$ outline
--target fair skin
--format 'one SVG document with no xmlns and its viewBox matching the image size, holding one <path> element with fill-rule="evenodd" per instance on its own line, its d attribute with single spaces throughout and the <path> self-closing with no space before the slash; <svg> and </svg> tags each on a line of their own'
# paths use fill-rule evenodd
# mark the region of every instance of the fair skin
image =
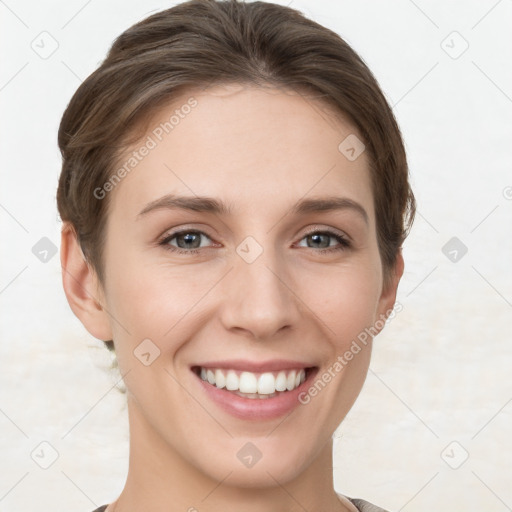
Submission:
<svg viewBox="0 0 512 512">
<path fill-rule="evenodd" d="M 347 511 L 356 509 L 333 489 L 332 435 L 350 409 L 362 388 L 370 362 L 371 341 L 308 403 L 276 417 L 239 417 L 224 409 L 204 391 L 205 384 L 190 368 L 196 364 L 238 359 L 265 362 L 282 359 L 305 362 L 321 376 L 365 329 L 392 309 L 403 268 L 401 253 L 391 274 L 390 285 L 384 288 L 367 155 L 350 162 L 337 148 L 341 141 L 357 130 L 315 100 L 280 90 L 230 85 L 193 93 L 198 105 L 111 191 L 104 259 L 106 280 L 100 284 L 93 269 L 85 263 L 69 225 L 63 227 L 61 254 L 64 288 L 71 308 L 91 334 L 101 340 L 113 339 L 119 364 L 126 385 L 130 432 L 130 455 L 127 482 L 119 498 L 106 509 L 110 512 L 149 510 L 153 512 L 242 510 L 246 512 Z M 167 194 L 212 197 L 229 205 L 231 212 L 194 211 L 181 208 L 160 208 L 138 215 L 151 202 Z M 298 201 L 336 196 L 356 202 L 366 211 L 367 219 L 354 207 L 320 211 L 292 212 Z M 148 337 L 161 354 L 147 367 L 133 354 L 138 345 Z M 236 249 L 249 235 L 264 251 L 250 264 Z M 250 441 L 261 452 L 261 459 L 249 468 L 236 455 Z M 176 108 L 185 103 L 190 94 L 162 109 L 150 124 L 150 129 L 169 119 Z M 168 250 L 157 242 L 181 230 L 193 234 L 167 239 Z M 350 241 L 350 247 L 344 247 L 336 237 L 337 233 Z M 322 252 L 325 247 L 340 249 Z"/>
</svg>

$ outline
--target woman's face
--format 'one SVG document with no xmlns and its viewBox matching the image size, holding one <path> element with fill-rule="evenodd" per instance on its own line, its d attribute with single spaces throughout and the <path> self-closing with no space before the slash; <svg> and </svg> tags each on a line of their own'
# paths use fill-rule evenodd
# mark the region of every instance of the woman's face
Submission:
<svg viewBox="0 0 512 512">
<path fill-rule="evenodd" d="M 146 136 L 127 153 L 118 168 L 128 162 L 124 178 L 113 187 L 106 230 L 104 304 L 128 394 L 132 443 L 189 464 L 191 469 L 220 482 L 229 473 L 231 483 L 243 486 L 275 485 L 274 476 L 283 484 L 306 470 L 329 447 L 332 434 L 352 406 L 363 385 L 370 360 L 371 340 L 361 344 L 357 337 L 393 307 L 400 271 L 387 291 L 382 288 L 383 276 L 377 243 L 375 218 L 367 156 L 357 144 L 355 128 L 328 113 L 318 102 L 284 91 L 234 86 L 216 88 L 183 96 L 183 100 L 159 111 Z M 238 396 L 236 389 L 268 395 L 276 388 L 292 388 L 266 398 Z M 216 378 L 213 384 L 201 379 L 201 367 L 207 378 Z M 317 381 L 317 391 L 307 392 Z M 352 358 L 343 355 L 352 348 Z"/>
</svg>

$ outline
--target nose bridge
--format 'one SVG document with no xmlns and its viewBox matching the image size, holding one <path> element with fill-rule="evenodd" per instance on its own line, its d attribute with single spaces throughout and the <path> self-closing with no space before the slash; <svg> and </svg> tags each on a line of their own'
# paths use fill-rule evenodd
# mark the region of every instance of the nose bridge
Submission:
<svg viewBox="0 0 512 512">
<path fill-rule="evenodd" d="M 270 337 L 286 326 L 293 326 L 299 317 L 296 299 L 287 286 L 288 272 L 273 248 L 260 245 L 253 237 L 247 237 L 236 249 L 233 260 L 234 267 L 230 275 L 223 304 L 222 321 L 227 329 L 239 329 L 247 331 L 257 338 L 265 338 Z"/>
</svg>

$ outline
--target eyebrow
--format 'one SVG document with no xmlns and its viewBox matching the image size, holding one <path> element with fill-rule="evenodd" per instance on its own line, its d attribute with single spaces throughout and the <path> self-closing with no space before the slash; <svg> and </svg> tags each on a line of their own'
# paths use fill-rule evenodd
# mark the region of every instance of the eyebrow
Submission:
<svg viewBox="0 0 512 512">
<path fill-rule="evenodd" d="M 221 215 L 228 215 L 232 213 L 231 207 L 223 202 L 211 197 L 201 196 L 179 196 L 172 194 L 168 194 L 147 204 L 137 216 L 137 220 L 152 211 L 163 209 L 175 209 L 175 208 Z M 351 199 L 342 197 L 334 196 L 330 197 L 304 199 L 297 202 L 292 208 L 291 213 L 296 214 L 301 214 L 342 210 L 350 210 L 355 212 L 361 216 L 367 225 L 369 224 L 369 217 L 366 211 L 361 204 Z"/>
</svg>

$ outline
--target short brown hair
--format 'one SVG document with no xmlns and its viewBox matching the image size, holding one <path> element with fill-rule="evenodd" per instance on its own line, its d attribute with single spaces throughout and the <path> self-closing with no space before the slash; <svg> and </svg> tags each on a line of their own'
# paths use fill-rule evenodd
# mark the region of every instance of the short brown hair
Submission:
<svg viewBox="0 0 512 512">
<path fill-rule="evenodd" d="M 86 258 L 98 274 L 100 282 L 104 281 L 102 250 L 104 246 L 108 196 L 99 200 L 93 192 L 109 180 L 121 151 L 126 147 L 134 126 L 142 130 L 144 120 L 161 105 L 169 102 L 189 89 L 233 83 L 267 85 L 308 94 L 329 104 L 357 128 L 363 139 L 369 159 L 376 219 L 378 244 L 386 282 L 414 219 L 415 199 L 409 184 L 407 159 L 400 131 L 394 116 L 375 78 L 362 59 L 338 34 L 306 18 L 299 12 L 291 8 L 261 1 L 246 3 L 235 0 L 191 0 L 152 15 L 129 28 L 116 39 L 102 64 L 78 88 L 64 112 L 59 129 L 58 140 L 63 159 L 57 194 L 57 204 L 61 219 L 71 223 Z"/>
</svg>

